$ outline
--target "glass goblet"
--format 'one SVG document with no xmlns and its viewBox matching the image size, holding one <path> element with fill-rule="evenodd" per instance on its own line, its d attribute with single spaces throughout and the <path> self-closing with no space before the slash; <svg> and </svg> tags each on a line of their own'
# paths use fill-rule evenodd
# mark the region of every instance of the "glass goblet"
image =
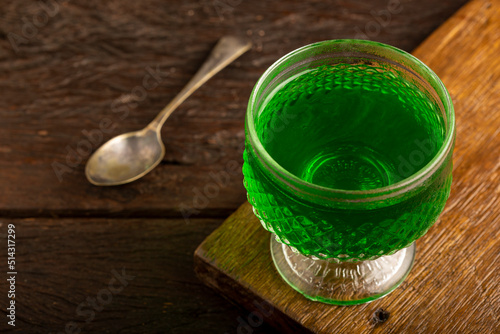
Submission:
<svg viewBox="0 0 500 334">
<path fill-rule="evenodd" d="M 451 99 L 442 82 L 433 71 L 412 55 L 389 45 L 363 40 L 332 40 L 312 44 L 293 51 L 277 61 L 259 79 L 250 97 L 245 123 L 246 134 L 243 173 L 249 201 L 262 226 L 271 233 L 271 253 L 276 268 L 286 282 L 309 299 L 332 304 L 345 305 L 365 303 L 381 297 L 394 290 L 408 275 L 415 257 L 415 243 L 435 222 L 443 209 L 451 188 L 452 154 L 455 137 L 455 119 Z"/>
</svg>

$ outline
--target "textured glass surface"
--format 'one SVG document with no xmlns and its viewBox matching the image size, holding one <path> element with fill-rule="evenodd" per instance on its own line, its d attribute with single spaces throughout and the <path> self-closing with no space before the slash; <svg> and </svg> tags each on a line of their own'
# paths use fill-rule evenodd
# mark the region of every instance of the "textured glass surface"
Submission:
<svg viewBox="0 0 500 334">
<path fill-rule="evenodd" d="M 251 150 L 247 148 L 244 155 L 245 163 L 243 169 L 245 186 L 248 193 L 248 199 L 254 208 L 254 212 L 266 230 L 275 233 L 278 240 L 294 248 L 304 255 L 313 255 L 319 258 L 337 258 L 341 260 L 364 260 L 382 255 L 392 254 L 397 250 L 408 246 L 414 241 L 425 234 L 429 227 L 436 221 L 444 206 L 449 194 L 451 182 L 451 163 L 434 182 L 423 191 L 415 196 L 403 200 L 397 204 L 386 207 L 363 210 L 337 209 L 318 205 L 298 198 L 277 182 L 258 165 Z"/>
<path fill-rule="evenodd" d="M 386 60 L 375 52 L 369 56 L 355 56 L 353 52 L 337 57 L 317 57 L 318 53 L 312 44 L 311 60 L 282 61 L 260 81 L 270 87 L 253 93 L 255 100 L 251 110 L 252 126 L 262 147 L 257 149 L 249 139 L 248 119 L 243 171 L 249 201 L 265 229 L 276 234 L 276 239 L 302 254 L 323 259 L 335 258 L 341 261 L 355 261 L 371 259 L 390 254 L 408 246 L 426 232 L 438 218 L 449 195 L 451 183 L 451 150 L 440 165 L 435 168 L 424 184 L 413 187 L 392 198 L 390 190 L 385 193 L 387 199 L 382 198 L 362 204 L 367 195 L 363 191 L 382 189 L 405 182 L 409 178 L 427 168 L 443 146 L 446 134 L 446 118 L 441 101 L 428 83 L 405 66 Z M 325 195 L 323 190 L 302 191 L 301 184 L 288 182 L 288 173 L 308 184 L 333 189 L 352 191 L 347 202 L 340 191 L 339 199 Z M 401 63 L 409 61 L 396 51 Z M 272 159 L 267 158 L 259 149 L 264 150 Z M 326 42 L 317 44 L 320 49 Z"/>
</svg>

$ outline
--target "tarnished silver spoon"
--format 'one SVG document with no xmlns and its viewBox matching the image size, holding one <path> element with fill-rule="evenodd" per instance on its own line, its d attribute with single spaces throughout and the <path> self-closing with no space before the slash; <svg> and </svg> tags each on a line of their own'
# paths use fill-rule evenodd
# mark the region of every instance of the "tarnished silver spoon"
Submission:
<svg viewBox="0 0 500 334">
<path fill-rule="evenodd" d="M 226 36 L 221 38 L 212 51 L 209 57 L 195 75 L 183 89 L 155 118 L 151 123 L 142 130 L 126 133 L 113 138 L 101 146 L 89 159 L 86 165 L 85 173 L 87 178 L 92 184 L 100 186 L 108 186 L 124 184 L 139 179 L 157 166 L 165 155 L 165 148 L 161 139 L 161 128 L 167 119 L 177 107 L 197 89 L 213 76 L 245 52 L 250 49 L 251 43 L 247 40 L 232 36 Z"/>
</svg>

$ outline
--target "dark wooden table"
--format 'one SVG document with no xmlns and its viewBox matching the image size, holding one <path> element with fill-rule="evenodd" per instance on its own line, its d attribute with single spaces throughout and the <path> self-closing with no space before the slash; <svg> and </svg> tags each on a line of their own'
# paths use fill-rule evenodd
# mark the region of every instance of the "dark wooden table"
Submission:
<svg viewBox="0 0 500 334">
<path fill-rule="evenodd" d="M 0 331 L 24 333 L 236 333 L 241 320 L 246 314 L 201 284 L 194 275 L 192 257 L 196 246 L 246 199 L 240 169 L 242 161 L 243 119 L 249 94 L 257 79 L 270 64 L 287 52 L 314 41 L 338 38 L 366 38 L 387 43 L 410 51 L 460 7 L 465 1 L 346 0 L 330 1 L 284 1 L 203 0 L 197 1 L 77 1 L 49 0 L 38 2 L 23 0 L 1 5 L 0 17 L 0 231 L 3 242 L 0 251 Z M 245 35 L 253 41 L 254 48 L 206 84 L 175 112 L 162 131 L 167 153 L 160 166 L 141 180 L 125 186 L 102 188 L 89 185 L 84 176 L 84 165 L 91 152 L 106 140 L 120 133 L 141 128 L 175 95 L 197 70 L 219 37 L 229 33 Z M 13 224 L 16 236 L 15 327 L 8 325 L 7 238 L 9 224 Z M 272 329 L 262 325 L 252 333 L 273 333 Z"/>
</svg>

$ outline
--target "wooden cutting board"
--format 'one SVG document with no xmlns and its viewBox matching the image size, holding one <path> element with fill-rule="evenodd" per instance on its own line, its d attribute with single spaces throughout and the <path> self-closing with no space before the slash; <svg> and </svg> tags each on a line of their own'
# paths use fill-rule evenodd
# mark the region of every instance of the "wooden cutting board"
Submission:
<svg viewBox="0 0 500 334">
<path fill-rule="evenodd" d="M 353 306 L 332 306 L 307 300 L 287 285 L 274 269 L 269 250 L 269 233 L 264 230 L 253 214 L 249 204 L 245 203 L 200 245 L 195 254 L 195 271 L 201 280 L 228 298 L 252 311 L 247 319 L 240 319 L 239 333 L 251 333 L 254 328 L 260 326 L 263 319 L 284 333 L 308 332 L 327 333 L 500 333 L 500 262 L 500 36 L 500 0 L 473 0 L 459 11 L 412 53 L 431 67 L 444 82 L 452 97 L 456 111 L 457 129 L 452 192 L 446 207 L 438 222 L 418 241 L 416 262 L 406 281 L 390 295 L 368 304 Z M 373 315 L 381 308 L 390 314 L 385 322 L 374 322 Z"/>
</svg>

